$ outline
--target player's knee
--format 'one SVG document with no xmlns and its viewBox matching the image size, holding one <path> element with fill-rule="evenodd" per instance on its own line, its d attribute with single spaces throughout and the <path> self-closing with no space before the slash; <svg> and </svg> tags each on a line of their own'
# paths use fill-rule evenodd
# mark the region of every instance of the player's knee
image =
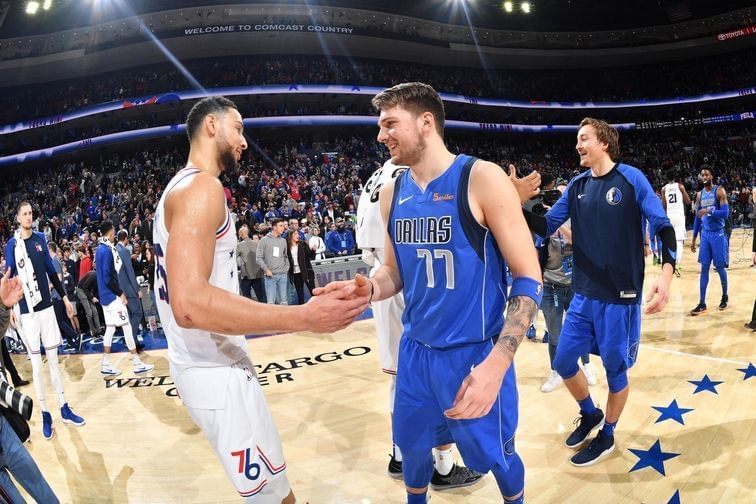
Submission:
<svg viewBox="0 0 756 504">
<path fill-rule="evenodd" d="M 577 362 L 577 357 L 569 356 L 565 354 L 560 354 L 558 351 L 554 359 L 553 366 L 554 370 L 564 379 L 569 379 L 575 376 L 579 370 Z"/>
<path fill-rule="evenodd" d="M 423 451 L 413 451 L 405 452 L 402 448 L 402 469 L 404 482 L 407 487 L 420 489 L 428 486 L 433 474 L 433 458 L 431 450 Z"/>
<path fill-rule="evenodd" d="M 511 455 L 507 456 L 505 460 L 508 466 L 507 468 L 500 464 L 496 464 L 491 470 L 495 478 L 500 491 L 506 502 L 516 503 L 521 502 L 524 488 L 525 472 L 524 464 L 518 454 L 515 452 Z"/>
<path fill-rule="evenodd" d="M 617 393 L 623 390 L 628 384 L 627 369 L 620 372 L 611 370 L 607 370 L 606 374 L 609 391 L 612 393 Z"/>
</svg>

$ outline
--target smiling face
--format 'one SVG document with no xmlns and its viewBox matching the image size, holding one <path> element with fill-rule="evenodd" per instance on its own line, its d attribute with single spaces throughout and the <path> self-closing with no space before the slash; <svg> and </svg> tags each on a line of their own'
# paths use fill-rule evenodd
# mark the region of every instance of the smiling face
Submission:
<svg viewBox="0 0 756 504">
<path fill-rule="evenodd" d="M 430 113 L 418 115 L 400 106 L 381 109 L 378 124 L 380 129 L 377 138 L 379 142 L 385 144 L 389 151 L 393 164 L 411 166 L 417 164 L 422 158 L 427 146 L 423 133 L 423 115 L 427 114 L 433 117 Z"/>
<path fill-rule="evenodd" d="M 707 169 L 702 169 L 700 173 L 700 178 L 704 185 L 708 187 L 712 184 L 712 172 Z"/>
<path fill-rule="evenodd" d="M 604 158 L 608 156 L 608 144 L 599 140 L 595 128 L 591 125 L 586 125 L 581 127 L 578 133 L 577 138 L 576 150 L 580 158 L 580 165 L 583 167 L 599 166 Z"/>
</svg>

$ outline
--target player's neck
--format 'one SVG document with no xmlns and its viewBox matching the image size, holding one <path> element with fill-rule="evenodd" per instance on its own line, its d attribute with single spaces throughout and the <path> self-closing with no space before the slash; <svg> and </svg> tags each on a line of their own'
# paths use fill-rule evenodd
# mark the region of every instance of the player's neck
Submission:
<svg viewBox="0 0 756 504">
<path fill-rule="evenodd" d="M 616 163 L 610 159 L 607 155 L 595 166 L 591 167 L 592 175 L 595 177 L 601 177 L 607 174 L 612 170 Z"/>
<path fill-rule="evenodd" d="M 217 154 L 208 148 L 204 148 L 200 145 L 191 147 L 187 163 L 187 167 L 193 167 L 211 174 L 217 178 L 219 177 L 221 171 L 217 161 Z"/>
<path fill-rule="evenodd" d="M 445 172 L 453 163 L 456 156 L 443 147 L 442 149 L 428 149 L 425 155 L 421 161 L 411 166 L 412 177 L 419 186 L 424 190 L 430 182 Z"/>
<path fill-rule="evenodd" d="M 22 227 L 18 229 L 20 229 L 20 234 L 23 239 L 28 239 L 32 236 L 33 232 L 32 228 L 28 229 L 28 230 Z"/>
<path fill-rule="evenodd" d="M 704 188 L 708 191 L 712 190 L 713 184 L 711 181 L 708 183 L 704 184 Z"/>
</svg>

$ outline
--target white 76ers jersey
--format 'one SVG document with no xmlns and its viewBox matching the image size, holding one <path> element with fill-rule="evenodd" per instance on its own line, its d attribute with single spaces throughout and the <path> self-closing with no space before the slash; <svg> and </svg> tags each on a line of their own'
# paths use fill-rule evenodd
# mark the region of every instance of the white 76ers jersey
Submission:
<svg viewBox="0 0 756 504">
<path fill-rule="evenodd" d="M 683 197 L 677 182 L 673 182 L 665 185 L 663 188 L 663 196 L 666 202 L 666 211 L 669 218 L 677 217 L 684 219 L 684 206 Z"/>
<path fill-rule="evenodd" d="M 179 171 L 166 187 L 156 209 L 154 230 L 155 242 L 154 247 L 156 263 L 154 284 L 158 311 L 168 343 L 168 355 L 172 373 L 180 374 L 183 370 L 193 367 L 212 367 L 229 366 L 248 356 L 245 336 L 228 336 L 211 333 L 202 330 L 181 328 L 177 323 L 170 307 L 171 293 L 168 289 L 166 255 L 169 234 L 165 226 L 164 214 L 166 197 L 174 188 L 187 186 L 200 170 L 193 167 L 188 167 Z M 236 261 L 236 241 L 234 225 L 227 207 L 225 223 L 215 233 L 216 240 L 212 271 L 209 280 L 210 285 L 235 293 L 239 293 L 239 284 Z M 185 391 L 181 390 L 182 397 L 186 402 Z M 194 317 L 201 317 L 202 313 L 196 313 Z"/>
<path fill-rule="evenodd" d="M 375 171 L 368 180 L 359 199 L 357 211 L 357 219 L 356 238 L 357 246 L 362 249 L 381 249 L 385 248 L 386 230 L 386 225 L 383 220 L 380 210 L 379 193 L 384 184 L 397 177 L 407 169 L 407 167 L 395 165 L 389 160 L 380 168 Z"/>
</svg>

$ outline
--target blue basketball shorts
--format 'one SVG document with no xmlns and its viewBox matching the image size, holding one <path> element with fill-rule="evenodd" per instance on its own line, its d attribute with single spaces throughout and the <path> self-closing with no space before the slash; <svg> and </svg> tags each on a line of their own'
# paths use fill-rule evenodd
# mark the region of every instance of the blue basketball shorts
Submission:
<svg viewBox="0 0 756 504">
<path fill-rule="evenodd" d="M 484 360 L 495 344 L 492 340 L 446 349 L 430 348 L 405 335 L 401 340 L 399 352 L 394 411 L 392 424 L 394 441 L 403 453 L 418 452 L 430 452 L 433 447 L 455 442 L 466 466 L 485 474 L 496 464 L 508 468 L 507 457 L 514 454 L 514 436 L 518 421 L 518 398 L 514 365 L 510 366 L 506 374 L 496 401 L 487 415 L 478 419 L 454 420 L 445 417 L 444 411 L 451 408 L 458 390 L 473 368 Z"/>
<path fill-rule="evenodd" d="M 727 253 L 728 245 L 726 236 L 723 230 L 711 232 L 709 231 L 702 231 L 698 258 L 698 262 L 703 265 L 708 265 L 713 261 L 715 268 L 723 268 L 727 263 Z"/>
</svg>

